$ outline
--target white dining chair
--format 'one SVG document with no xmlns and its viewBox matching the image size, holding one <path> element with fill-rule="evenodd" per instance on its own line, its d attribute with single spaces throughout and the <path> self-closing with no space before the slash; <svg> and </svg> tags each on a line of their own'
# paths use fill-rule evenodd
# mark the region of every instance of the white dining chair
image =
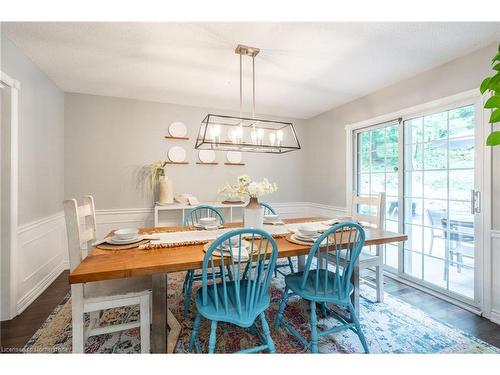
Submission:
<svg viewBox="0 0 500 375">
<path fill-rule="evenodd" d="M 354 221 L 356 221 L 373 228 L 384 229 L 385 197 L 385 193 L 381 192 L 374 196 L 359 196 L 353 193 L 351 208 L 351 215 Z M 384 298 L 384 276 L 383 272 L 384 268 L 383 259 L 383 250 L 382 245 L 375 245 L 375 253 L 370 252 L 366 247 L 362 250 L 359 259 L 359 270 L 375 267 L 376 279 L 375 285 L 376 287 L 376 298 L 377 302 L 382 302 Z M 364 206 L 368 208 L 368 213 L 359 213 L 359 206 Z"/>
<path fill-rule="evenodd" d="M 349 212 L 353 220 L 371 228 L 383 228 L 385 205 L 385 193 L 380 193 L 375 196 L 358 196 L 353 194 Z M 376 298 L 377 302 L 382 302 L 384 298 L 383 249 L 381 245 L 376 245 L 374 254 L 370 250 L 364 247 L 359 257 L 358 272 L 363 269 L 375 267 L 376 275 Z M 359 213 L 359 206 L 363 206 L 367 208 L 363 213 Z M 329 259 L 330 263 L 334 264 L 334 256 Z"/>
<path fill-rule="evenodd" d="M 134 278 L 100 281 L 88 283 L 71 285 L 72 309 L 72 333 L 73 353 L 83 353 L 87 337 L 140 327 L 140 337 L 141 353 L 150 353 L 150 312 L 151 290 L 151 277 L 132 277 Z M 72 271 L 78 266 L 85 256 L 86 249 L 92 249 L 92 243 L 95 242 L 96 222 L 94 201 L 92 196 L 85 196 L 80 207 L 75 199 L 64 200 L 64 208 L 68 243 L 70 270 Z M 139 321 L 101 327 L 99 323 L 101 311 L 106 309 L 129 306 L 138 304 L 140 308 L 140 317 Z M 85 313 L 89 313 L 89 325 L 85 328 Z"/>
</svg>

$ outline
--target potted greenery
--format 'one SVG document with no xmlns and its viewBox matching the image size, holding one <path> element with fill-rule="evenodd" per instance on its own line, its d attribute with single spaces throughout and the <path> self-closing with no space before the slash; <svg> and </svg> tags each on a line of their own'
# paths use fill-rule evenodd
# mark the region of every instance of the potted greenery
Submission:
<svg viewBox="0 0 500 375">
<path fill-rule="evenodd" d="M 488 92 L 492 95 L 490 97 L 486 102 L 484 106 L 485 109 L 490 109 L 491 113 L 489 121 L 493 126 L 496 123 L 500 122 L 500 44 L 497 53 L 492 60 L 492 68 L 495 73 L 493 76 L 485 78 L 481 84 L 480 88 L 481 94 Z M 500 145 L 500 131 L 492 131 L 487 138 L 487 145 L 492 146 Z"/>
<path fill-rule="evenodd" d="M 165 173 L 165 167 L 167 163 L 166 161 L 156 161 L 149 166 L 149 170 L 151 186 L 152 191 L 155 191 L 157 186 L 159 190 L 159 195 L 158 204 L 169 204 L 173 203 L 173 184 L 171 180 L 169 180 Z"/>
</svg>

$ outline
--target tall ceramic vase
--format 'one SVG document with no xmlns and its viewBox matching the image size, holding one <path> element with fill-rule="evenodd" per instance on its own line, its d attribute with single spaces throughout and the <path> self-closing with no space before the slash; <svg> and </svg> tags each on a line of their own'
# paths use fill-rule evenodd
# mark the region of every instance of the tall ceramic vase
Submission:
<svg viewBox="0 0 500 375">
<path fill-rule="evenodd" d="M 251 197 L 249 202 L 247 206 L 245 206 L 244 211 L 244 218 L 243 216 L 244 223 L 244 227 L 263 228 L 263 221 L 264 209 L 259 203 L 257 198 Z"/>
<path fill-rule="evenodd" d="M 173 203 L 173 182 L 166 176 L 160 176 L 159 181 L 159 203 L 162 204 L 169 204 Z"/>
</svg>

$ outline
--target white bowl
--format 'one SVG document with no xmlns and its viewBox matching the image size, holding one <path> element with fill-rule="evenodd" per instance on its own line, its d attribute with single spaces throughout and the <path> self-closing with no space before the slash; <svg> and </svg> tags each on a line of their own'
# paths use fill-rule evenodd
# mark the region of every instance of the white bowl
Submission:
<svg viewBox="0 0 500 375">
<path fill-rule="evenodd" d="M 275 222 L 279 220 L 279 215 L 275 214 L 268 214 L 264 215 L 264 220 L 268 222 Z"/>
<path fill-rule="evenodd" d="M 125 228 L 123 229 L 119 229 L 114 232 L 114 236 L 119 240 L 131 240 L 137 237 L 139 230 L 136 228 Z"/>
<path fill-rule="evenodd" d="M 217 221 L 218 220 L 214 217 L 204 217 L 199 219 L 199 223 L 202 225 L 215 225 Z"/>
<path fill-rule="evenodd" d="M 311 237 L 318 235 L 318 232 L 316 228 L 315 227 L 303 225 L 297 228 L 300 235 Z"/>
</svg>

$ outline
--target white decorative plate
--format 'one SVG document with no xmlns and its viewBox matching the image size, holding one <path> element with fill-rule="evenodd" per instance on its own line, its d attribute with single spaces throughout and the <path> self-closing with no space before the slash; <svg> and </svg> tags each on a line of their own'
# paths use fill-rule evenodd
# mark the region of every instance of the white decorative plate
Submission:
<svg viewBox="0 0 500 375">
<path fill-rule="evenodd" d="M 215 151 L 211 150 L 200 150 L 198 154 L 199 156 L 200 161 L 204 163 L 212 163 L 215 161 L 216 157 Z"/>
<path fill-rule="evenodd" d="M 174 146 L 169 149 L 168 153 L 168 157 L 170 161 L 175 162 L 181 162 L 185 161 L 186 156 L 186 152 L 185 149 L 179 146 Z"/>
<path fill-rule="evenodd" d="M 227 160 L 228 162 L 233 164 L 237 164 L 242 162 L 242 153 L 238 151 L 228 151 L 227 154 Z"/>
<path fill-rule="evenodd" d="M 176 121 L 169 125 L 169 134 L 173 137 L 185 137 L 187 133 L 187 129 L 184 123 Z"/>
</svg>

